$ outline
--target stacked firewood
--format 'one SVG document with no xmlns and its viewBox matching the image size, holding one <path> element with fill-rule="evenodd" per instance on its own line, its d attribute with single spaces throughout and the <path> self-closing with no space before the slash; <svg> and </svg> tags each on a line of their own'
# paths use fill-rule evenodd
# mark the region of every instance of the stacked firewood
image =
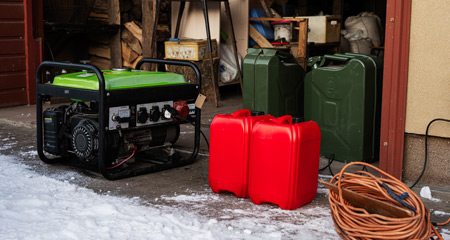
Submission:
<svg viewBox="0 0 450 240">
<path fill-rule="evenodd" d="M 137 22 L 132 21 L 125 23 L 121 33 L 122 60 L 123 66 L 135 68 L 134 67 L 136 64 L 142 57 L 143 52 L 142 47 L 143 42 L 142 39 L 142 29 Z"/>
<path fill-rule="evenodd" d="M 143 43 L 142 26 L 142 11 L 141 13 L 142 4 L 141 0 L 134 0 L 130 1 L 120 1 L 121 19 L 120 33 L 121 45 L 122 66 L 135 68 L 134 67 L 139 60 L 143 58 L 143 45 L 148 43 Z M 112 33 L 110 34 L 96 34 L 89 37 L 89 52 L 91 64 L 95 65 L 101 69 L 111 69 L 111 54 L 110 41 L 111 35 L 116 33 Z M 170 17 L 170 2 L 165 0 L 161 2 L 161 8 L 159 14 L 159 18 L 156 35 L 156 39 L 160 41 L 170 37 Z M 97 0 L 90 15 L 90 21 L 98 23 L 108 23 L 108 14 L 105 0 Z M 164 49 L 160 48 L 158 51 L 158 56 L 164 53 Z"/>
</svg>

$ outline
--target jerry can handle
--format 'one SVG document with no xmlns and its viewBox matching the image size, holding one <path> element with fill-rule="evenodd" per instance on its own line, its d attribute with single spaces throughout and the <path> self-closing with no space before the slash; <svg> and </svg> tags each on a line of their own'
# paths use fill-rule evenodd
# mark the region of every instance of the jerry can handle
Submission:
<svg viewBox="0 0 450 240">
<path fill-rule="evenodd" d="M 247 109 L 241 109 L 243 110 L 239 110 L 233 113 L 232 112 L 232 116 L 237 117 L 246 117 L 251 116 L 251 111 Z"/>
<path fill-rule="evenodd" d="M 327 60 L 340 61 L 344 62 L 349 60 L 352 57 L 348 57 L 340 55 L 336 56 L 337 55 L 330 55 L 326 54 L 328 55 L 324 55 L 319 65 L 321 67 L 325 65 L 327 61 Z"/>
<path fill-rule="evenodd" d="M 285 63 L 298 63 L 294 56 L 292 54 L 285 52 L 281 51 L 277 51 L 276 55 Z"/>
<path fill-rule="evenodd" d="M 283 116 L 282 116 L 272 120 L 273 122 L 283 124 L 292 124 L 292 121 L 293 119 L 291 115 L 285 115 Z"/>
</svg>

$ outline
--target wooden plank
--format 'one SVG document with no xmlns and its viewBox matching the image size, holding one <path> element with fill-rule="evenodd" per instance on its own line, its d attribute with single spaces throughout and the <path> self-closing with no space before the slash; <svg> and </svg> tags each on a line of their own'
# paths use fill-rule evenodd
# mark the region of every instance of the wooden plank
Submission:
<svg viewBox="0 0 450 240">
<path fill-rule="evenodd" d="M 306 21 L 303 21 L 299 22 L 299 26 L 298 45 L 298 52 L 297 57 L 305 59 L 307 56 L 307 47 L 308 27 L 308 21 L 306 18 Z M 306 66 L 304 66 L 304 67 L 306 71 Z"/>
<path fill-rule="evenodd" d="M 273 8 L 270 8 L 271 14 L 272 12 L 273 17 L 278 18 L 282 18 L 282 16 L 276 12 Z"/>
<path fill-rule="evenodd" d="M 128 63 L 132 63 L 139 55 L 128 47 L 126 43 L 123 40 L 122 42 L 122 56 L 123 60 L 124 60 Z M 127 66 L 125 63 L 122 65 Z"/>
<path fill-rule="evenodd" d="M 91 12 L 89 15 L 89 17 L 94 18 L 105 19 L 109 19 L 109 15 L 105 13 L 99 13 Z"/>
<path fill-rule="evenodd" d="M 146 58 L 156 56 L 156 41 L 155 36 L 157 35 L 153 33 L 157 30 L 155 30 L 155 20 L 157 24 L 158 18 L 156 8 L 156 0 L 142 0 L 142 12 L 147 14 L 142 14 L 142 34 L 143 48 L 141 53 L 135 51 L 140 55 L 144 55 L 142 56 Z M 150 65 L 146 63 L 143 67 L 144 70 L 150 70 Z M 157 66 L 151 66 L 152 70 L 156 70 Z"/>
<path fill-rule="evenodd" d="M 411 211 L 407 209 L 399 207 L 390 203 L 383 201 L 367 196 L 361 194 L 348 189 L 342 188 L 342 197 L 352 205 L 359 208 L 362 208 L 373 214 L 378 214 L 389 217 L 404 218 L 408 217 L 412 217 L 413 215 Z M 340 193 L 337 186 L 328 182 L 323 181 L 319 179 L 319 182 L 330 190 L 338 194 Z"/>
<path fill-rule="evenodd" d="M 24 30 L 25 26 L 23 21 L 0 21 L 0 37 L 19 37 L 24 36 Z"/>
<path fill-rule="evenodd" d="M 26 76 L 25 72 L 13 72 L 11 73 L 4 73 L 0 74 L 0 90 L 10 89 L 25 88 L 26 86 Z"/>
<path fill-rule="evenodd" d="M 249 27 L 249 34 L 252 39 L 262 48 L 273 48 L 273 45 L 260 33 L 250 24 Z"/>
<path fill-rule="evenodd" d="M 212 81 L 217 78 L 212 76 L 210 68 L 211 66 L 210 62 L 211 62 L 209 58 L 198 61 L 192 62 L 199 68 L 201 75 L 202 80 L 202 84 L 200 92 L 207 97 L 207 101 L 215 102 L 216 97 L 219 98 L 220 94 L 218 87 L 214 86 Z M 194 71 L 191 67 L 174 65 L 166 65 L 168 72 L 178 73 L 184 75 L 187 82 L 193 83 L 197 83 L 196 75 Z M 220 58 L 213 58 L 214 68 L 214 75 L 218 77 L 219 71 L 219 66 Z"/>
<path fill-rule="evenodd" d="M 8 72 L 23 71 L 26 69 L 26 65 L 25 63 L 26 61 L 25 56 L 1 56 L 0 59 L 0 72 Z"/>
<path fill-rule="evenodd" d="M 93 56 L 90 57 L 91 63 L 92 65 L 96 66 L 102 70 L 106 70 L 111 68 L 111 60 L 99 57 Z"/>
<path fill-rule="evenodd" d="M 21 2 L 14 3 L 12 2 L 0 2 L 0 19 L 24 19 L 24 14 L 23 3 Z"/>
<path fill-rule="evenodd" d="M 341 0 L 333 0 L 333 15 L 337 15 L 342 16 L 343 14 L 343 1 Z"/>
<path fill-rule="evenodd" d="M 24 54 L 25 52 L 25 41 L 22 39 L 16 38 L 18 39 L 0 39 L 0 54 Z"/>
<path fill-rule="evenodd" d="M 126 67 L 131 67 L 131 68 L 135 69 L 135 67 L 138 61 L 142 59 L 143 58 L 142 56 L 138 56 L 134 61 L 130 63 L 124 60 L 123 66 L 124 65 Z"/>
<path fill-rule="evenodd" d="M 0 107 L 23 105 L 27 104 L 27 93 L 25 88 L 19 88 L 21 89 L 17 89 L 5 91 L 0 91 Z"/>
<path fill-rule="evenodd" d="M 111 55 L 111 49 L 108 47 L 101 45 L 92 45 L 90 46 L 89 47 L 88 52 L 91 56 L 92 55 L 108 59 L 110 59 Z"/>
<path fill-rule="evenodd" d="M 39 65 L 42 61 L 42 48 L 44 34 L 43 19 L 43 0 L 24 0 L 24 22 L 26 31 L 24 36 L 25 42 L 26 67 L 27 99 L 27 104 L 36 104 L 36 72 Z"/>
<path fill-rule="evenodd" d="M 121 46 L 121 39 L 120 28 L 115 35 L 112 36 L 110 41 L 111 55 L 110 60 L 111 58 L 111 66 L 108 68 L 118 67 L 122 67 Z M 109 18 L 109 24 L 116 24 L 120 25 L 120 7 L 119 0 L 108 0 Z"/>
<path fill-rule="evenodd" d="M 260 0 L 260 5 L 261 3 L 262 8 L 266 15 L 266 17 L 274 17 L 271 11 L 270 10 L 270 6 L 268 2 L 266 1 L 268 0 Z"/>
<path fill-rule="evenodd" d="M 132 22 L 128 22 L 124 24 L 124 26 L 126 29 L 130 31 L 130 32 L 134 37 L 138 39 L 142 46 L 143 40 L 142 34 L 142 30 L 134 21 Z"/>
<path fill-rule="evenodd" d="M 109 35 L 105 34 L 98 34 L 94 35 L 88 35 L 88 39 L 91 43 L 92 42 L 105 45 L 110 45 L 110 39 Z"/>
<path fill-rule="evenodd" d="M 123 29 L 121 34 L 122 36 L 122 40 L 126 42 L 129 47 L 139 55 L 142 55 L 143 53 L 143 49 L 141 45 L 137 39 L 131 34 L 131 32 L 126 29 Z M 146 44 L 144 44 L 144 48 Z"/>
</svg>

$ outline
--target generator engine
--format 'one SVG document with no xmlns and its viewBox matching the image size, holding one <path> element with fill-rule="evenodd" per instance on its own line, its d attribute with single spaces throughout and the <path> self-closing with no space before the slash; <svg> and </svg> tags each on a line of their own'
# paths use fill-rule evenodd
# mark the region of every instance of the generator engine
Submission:
<svg viewBox="0 0 450 240">
<path fill-rule="evenodd" d="M 176 119 L 173 119 L 169 110 L 174 111 L 173 102 L 156 103 L 142 104 L 134 106 L 128 106 L 114 107 L 109 109 L 109 122 L 107 134 L 105 135 L 107 160 L 106 165 L 112 167 L 133 155 L 135 152 L 148 150 L 157 147 L 164 147 L 171 148 L 174 143 L 178 140 L 180 132 L 180 126 Z M 70 105 L 66 105 L 55 108 L 48 108 L 43 112 L 44 124 L 44 151 L 55 155 L 67 157 L 72 154 L 82 161 L 91 164 L 97 164 L 97 154 L 99 146 L 99 122 L 98 109 L 95 102 L 86 103 L 74 101 Z M 187 104 L 180 109 L 180 114 L 188 115 Z M 129 159 L 126 163 L 132 163 L 134 159 Z"/>
</svg>

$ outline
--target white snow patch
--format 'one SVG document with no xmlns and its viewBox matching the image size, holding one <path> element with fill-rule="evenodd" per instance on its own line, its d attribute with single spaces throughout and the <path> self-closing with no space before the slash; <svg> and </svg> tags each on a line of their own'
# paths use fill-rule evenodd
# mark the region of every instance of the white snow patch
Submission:
<svg viewBox="0 0 450 240">
<path fill-rule="evenodd" d="M 206 221 L 189 213 L 182 212 L 168 207 L 148 207 L 140 205 L 137 199 L 101 195 L 95 193 L 91 190 L 43 176 L 27 169 L 25 165 L 16 163 L 18 159 L 0 155 L 0 239 L 150 239 L 225 239 L 221 236 L 237 237 L 224 226 L 209 226 Z"/>
<path fill-rule="evenodd" d="M 219 199 L 219 195 L 215 194 L 196 194 L 194 193 L 190 195 L 179 195 L 172 197 L 165 196 L 161 196 L 162 199 L 174 201 L 179 202 L 194 202 L 211 201 L 215 201 Z"/>
<path fill-rule="evenodd" d="M 19 155 L 22 157 L 32 157 L 37 156 L 37 151 L 35 150 L 29 150 L 31 151 L 22 152 L 24 151 L 19 152 Z"/>
<path fill-rule="evenodd" d="M 423 186 L 420 192 L 420 196 L 427 199 L 437 202 L 439 202 L 442 200 L 435 198 L 432 197 L 430 188 L 427 186 L 424 187 Z"/>
<path fill-rule="evenodd" d="M 16 146 L 17 144 L 17 142 L 12 142 L 8 143 L 3 143 L 1 147 L 0 145 L 0 151 L 7 150 L 12 148 Z"/>
<path fill-rule="evenodd" d="M 141 199 L 120 197 L 98 194 L 91 190 L 73 184 L 68 181 L 76 179 L 80 175 L 67 172 L 51 177 L 43 176 L 31 170 L 17 158 L 0 155 L 0 239 L 147 239 L 207 239 L 242 239 L 249 240 L 298 239 L 340 239 L 335 231 L 329 211 L 329 208 L 310 204 L 293 211 L 285 211 L 270 205 L 249 205 L 248 199 L 243 200 L 236 198 L 236 203 L 248 206 L 241 209 L 212 209 L 208 206 L 222 203 L 223 199 L 220 194 L 205 194 L 177 195 L 173 197 L 162 196 L 161 199 L 183 203 L 193 204 L 199 207 L 193 210 L 188 206 L 181 204 L 166 206 L 146 206 L 140 203 Z M 200 207 L 216 212 L 215 216 L 199 214 Z M 279 219 L 287 216 L 296 221 Z"/>
<path fill-rule="evenodd" d="M 329 190 L 326 188 L 318 188 L 317 191 L 318 194 L 324 194 L 328 195 L 329 194 Z"/>
<path fill-rule="evenodd" d="M 450 240 L 450 230 L 444 229 L 443 228 L 441 233 L 440 233 L 444 240 Z"/>
<path fill-rule="evenodd" d="M 317 175 L 320 177 L 318 178 L 328 178 L 330 179 L 334 176 L 329 175 L 321 174 Z"/>
<path fill-rule="evenodd" d="M 450 213 L 448 213 L 441 211 L 434 211 L 434 214 L 437 215 L 443 216 L 450 215 Z"/>
</svg>

